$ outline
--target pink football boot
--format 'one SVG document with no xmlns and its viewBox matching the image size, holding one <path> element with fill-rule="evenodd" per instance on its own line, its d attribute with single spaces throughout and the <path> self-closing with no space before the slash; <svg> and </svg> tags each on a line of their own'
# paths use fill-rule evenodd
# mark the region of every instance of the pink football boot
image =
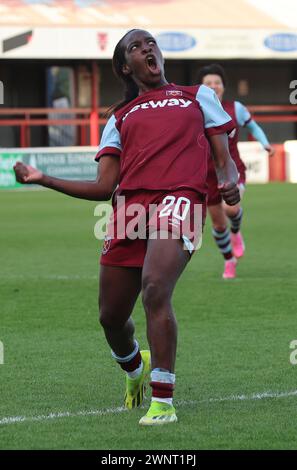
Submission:
<svg viewBox="0 0 297 470">
<path fill-rule="evenodd" d="M 240 258 L 243 257 L 245 250 L 245 245 L 243 239 L 243 238 L 240 232 L 236 233 L 232 233 L 231 231 L 231 238 L 232 250 L 236 258 Z"/>
<path fill-rule="evenodd" d="M 236 276 L 236 266 L 237 262 L 235 258 L 231 258 L 233 259 L 227 260 L 226 259 L 225 264 L 223 276 L 224 279 L 234 279 Z"/>
</svg>

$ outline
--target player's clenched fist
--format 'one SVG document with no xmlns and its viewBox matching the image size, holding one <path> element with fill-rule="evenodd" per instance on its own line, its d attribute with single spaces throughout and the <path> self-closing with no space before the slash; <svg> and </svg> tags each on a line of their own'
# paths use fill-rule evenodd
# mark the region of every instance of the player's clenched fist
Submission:
<svg viewBox="0 0 297 470">
<path fill-rule="evenodd" d="M 219 186 L 218 188 L 224 200 L 227 204 L 231 206 L 235 205 L 240 202 L 240 193 L 237 184 L 233 183 L 226 183 L 224 184 Z"/>
<path fill-rule="evenodd" d="M 16 179 L 19 183 L 26 184 L 35 183 L 39 183 L 43 175 L 42 172 L 32 166 L 26 165 L 20 162 L 17 162 L 14 167 L 15 175 L 16 175 Z"/>
</svg>

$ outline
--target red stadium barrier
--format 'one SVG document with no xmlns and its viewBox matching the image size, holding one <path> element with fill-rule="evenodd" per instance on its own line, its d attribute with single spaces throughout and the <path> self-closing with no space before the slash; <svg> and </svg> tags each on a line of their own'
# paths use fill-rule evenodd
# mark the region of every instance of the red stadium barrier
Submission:
<svg viewBox="0 0 297 470">
<path fill-rule="evenodd" d="M 80 132 L 78 132 L 78 145 L 87 146 L 85 145 L 97 146 L 99 142 L 99 126 L 106 123 L 105 113 L 107 108 L 57 108 L 0 108 L 0 126 L 15 126 L 20 128 L 20 137 L 19 146 L 22 148 L 30 147 L 30 131 L 32 126 L 43 126 L 47 127 L 52 125 L 61 126 L 69 125 L 70 126 L 77 126 Z M 50 119 L 51 114 L 57 115 L 62 114 L 63 118 Z M 64 115 L 76 116 L 65 120 Z"/>
<path fill-rule="evenodd" d="M 297 122 L 297 105 L 251 105 L 247 106 L 253 118 L 259 122 Z"/>
<path fill-rule="evenodd" d="M 64 109 L 58 108 L 0 108 L 0 126 L 16 126 L 20 128 L 20 136 L 19 147 L 30 147 L 30 130 L 32 126 L 39 126 L 62 125 L 77 126 L 79 131 L 77 134 L 77 145 L 88 145 L 97 146 L 100 138 L 99 126 L 106 123 L 105 113 L 107 108 L 94 108 L 68 108 Z M 297 122 L 297 105 L 252 105 L 247 107 L 255 119 L 259 122 Z M 65 117 L 52 119 L 50 117 L 51 114 L 59 114 L 75 116 L 66 120 Z"/>
<path fill-rule="evenodd" d="M 273 157 L 269 158 L 269 181 L 285 181 L 286 179 L 286 167 L 285 152 L 284 145 L 282 144 L 276 144 L 272 146 L 275 148 L 275 153 Z"/>
</svg>

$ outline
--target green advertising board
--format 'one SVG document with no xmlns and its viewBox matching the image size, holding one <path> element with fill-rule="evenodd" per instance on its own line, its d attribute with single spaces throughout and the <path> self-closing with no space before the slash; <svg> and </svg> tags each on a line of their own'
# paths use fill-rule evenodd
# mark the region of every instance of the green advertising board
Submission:
<svg viewBox="0 0 297 470">
<path fill-rule="evenodd" d="M 97 165 L 94 159 L 97 151 L 97 147 L 57 147 L 53 148 L 40 148 L 18 149 L 0 149 L 0 189 L 15 189 L 20 187 L 28 189 L 38 186 L 34 185 L 22 185 L 16 182 L 13 167 L 17 161 L 21 161 L 25 164 L 33 166 L 45 173 L 49 175 L 64 179 L 83 180 L 92 180 L 96 177 L 97 171 Z"/>
<path fill-rule="evenodd" d="M 18 182 L 17 184 L 15 177 L 13 169 L 14 164 L 18 161 L 22 161 L 22 155 L 15 153 L 9 153 L 6 151 L 0 154 L 0 189 L 12 189 L 21 186 Z"/>
</svg>

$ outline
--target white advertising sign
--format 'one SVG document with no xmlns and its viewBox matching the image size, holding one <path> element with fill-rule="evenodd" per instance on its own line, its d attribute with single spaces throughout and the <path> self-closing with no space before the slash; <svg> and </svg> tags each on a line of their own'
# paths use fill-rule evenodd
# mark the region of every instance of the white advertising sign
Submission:
<svg viewBox="0 0 297 470">
<path fill-rule="evenodd" d="M 247 168 L 247 183 L 267 183 L 269 180 L 269 159 L 268 154 L 265 149 L 263 149 L 262 145 L 257 142 L 239 142 L 238 147 L 241 157 L 245 164 Z"/>
<path fill-rule="evenodd" d="M 284 144 L 285 151 L 286 157 L 286 169 L 287 181 L 293 183 L 297 183 L 297 140 L 293 141 L 286 141 Z"/>
<path fill-rule="evenodd" d="M 261 59 L 265 58 L 284 59 L 290 59 L 297 58 L 297 30 L 243 29 L 236 29 L 192 28 L 158 29 L 150 27 L 149 30 L 156 38 L 165 58 L 186 59 L 238 58 L 243 59 Z M 75 27 L 40 27 L 36 26 L 28 27 L 15 26 L 7 27 L 0 28 L 0 58 L 17 58 L 64 59 L 68 58 L 79 59 L 111 59 L 117 43 L 129 28 Z"/>
</svg>

